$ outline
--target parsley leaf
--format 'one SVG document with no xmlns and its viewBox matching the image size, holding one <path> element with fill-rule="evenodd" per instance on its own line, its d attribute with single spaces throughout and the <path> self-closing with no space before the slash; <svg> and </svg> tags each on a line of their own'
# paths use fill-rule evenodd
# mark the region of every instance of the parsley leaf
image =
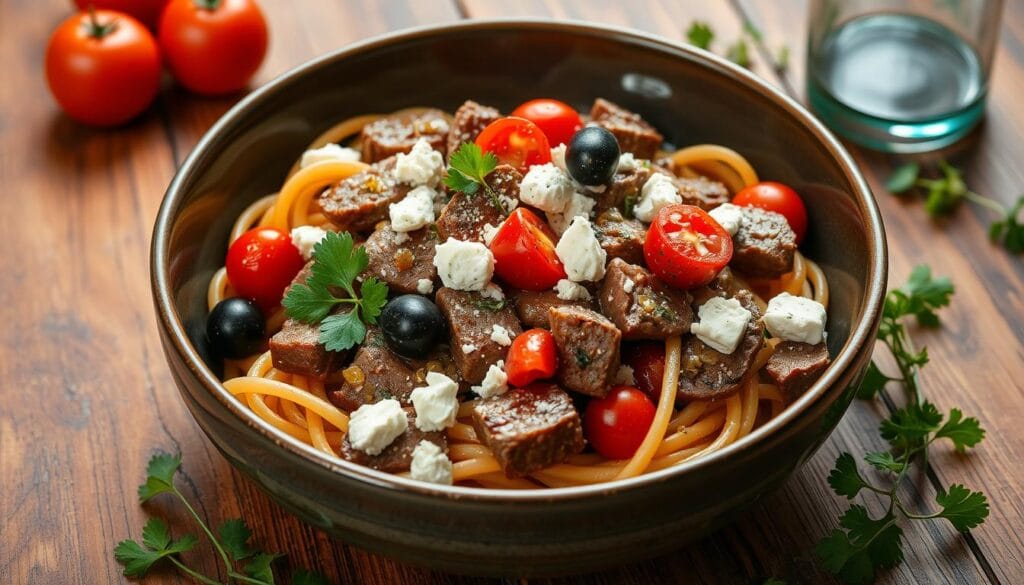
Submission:
<svg viewBox="0 0 1024 585">
<path fill-rule="evenodd" d="M 942 508 L 937 517 L 946 518 L 959 532 L 966 532 L 981 524 L 989 514 L 989 506 L 986 496 L 980 492 L 974 492 L 959 484 L 953 484 L 947 492 L 941 490 L 936 496 L 936 501 Z"/>
<path fill-rule="evenodd" d="M 115 559 L 124 566 L 124 576 L 143 576 L 156 562 L 165 557 L 191 550 L 199 542 L 194 535 L 187 535 L 176 541 L 171 540 L 169 529 L 165 522 L 157 518 L 150 518 L 143 529 L 142 535 L 143 544 L 127 539 L 118 543 L 114 550 Z"/>
<path fill-rule="evenodd" d="M 911 162 L 898 167 L 889 178 L 885 185 L 886 189 L 893 194 L 902 194 L 907 192 L 914 187 L 917 180 L 920 174 L 920 166 L 916 163 Z"/>
<path fill-rule="evenodd" d="M 364 322 L 368 324 L 375 324 L 377 319 L 386 303 L 389 290 L 386 284 L 373 277 L 366 278 L 361 286 L 362 302 L 359 307 L 361 316 Z"/>
<path fill-rule="evenodd" d="M 921 405 L 913 403 L 892 413 L 890 417 L 882 422 L 879 429 L 881 436 L 897 449 L 906 451 L 922 445 L 929 434 L 935 432 L 941 424 L 943 417 L 933 403 L 925 402 Z"/>
<path fill-rule="evenodd" d="M 742 38 L 738 40 L 727 49 L 726 56 L 727 59 L 742 67 L 750 69 L 751 61 L 749 53 L 749 49 L 746 40 Z"/>
<path fill-rule="evenodd" d="M 966 448 L 974 447 L 984 438 L 985 432 L 981 427 L 979 421 L 973 417 L 963 418 L 963 414 L 959 409 L 953 408 L 950 412 L 947 422 L 935 433 L 935 439 L 947 438 L 952 441 L 957 452 L 963 453 Z"/>
<path fill-rule="evenodd" d="M 906 463 L 896 460 L 891 452 L 870 452 L 865 455 L 864 460 L 870 465 L 881 471 L 889 471 L 895 473 L 900 473 L 906 468 Z"/>
<path fill-rule="evenodd" d="M 245 574 L 266 584 L 271 585 L 275 582 L 271 564 L 274 560 L 285 555 L 279 554 L 270 554 L 260 552 L 254 556 L 242 567 Z"/>
<path fill-rule="evenodd" d="M 891 321 L 913 314 L 921 325 L 933 327 L 939 325 L 939 318 L 934 310 L 949 305 L 951 295 L 954 293 L 954 287 L 947 277 L 933 278 L 929 267 L 925 265 L 919 265 L 913 269 L 907 283 L 903 288 L 890 291 L 886 297 L 883 312 L 883 317 Z"/>
<path fill-rule="evenodd" d="M 853 584 L 869 583 L 873 580 L 877 569 L 893 567 L 903 559 L 901 536 L 903 530 L 896 524 L 894 515 L 890 512 L 878 520 L 871 519 L 864 507 L 853 504 L 841 518 L 840 525 L 847 530 L 837 529 L 820 542 L 816 550 L 827 569 L 840 576 L 843 581 Z"/>
<path fill-rule="evenodd" d="M 856 394 L 858 398 L 866 400 L 874 398 L 885 386 L 892 379 L 881 372 L 876 363 L 872 360 L 868 366 L 859 386 L 857 387 Z"/>
<path fill-rule="evenodd" d="M 1016 253 L 1024 252 L 1024 225 L 1017 220 L 1024 208 L 1024 196 L 1020 196 L 1013 206 L 1004 215 L 1002 219 L 994 222 L 990 225 L 989 232 L 990 239 L 994 242 L 1001 243 L 1008 251 Z"/>
<path fill-rule="evenodd" d="M 489 197 L 493 206 L 504 215 L 505 209 L 497 194 L 487 185 L 486 178 L 498 165 L 498 158 L 491 152 L 484 153 L 480 147 L 473 143 L 464 143 L 451 156 L 444 184 L 454 191 L 459 191 L 469 195 L 475 195 L 482 186 Z"/>
<path fill-rule="evenodd" d="M 328 351 L 342 351 L 360 343 L 365 339 L 366 328 L 355 309 L 347 312 L 328 316 L 320 323 L 320 340 Z"/>
<path fill-rule="evenodd" d="M 258 552 L 248 542 L 252 535 L 252 531 L 247 526 L 243 519 L 229 519 L 221 524 L 218 529 L 218 535 L 225 549 L 232 559 L 237 561 L 251 557 Z"/>
<path fill-rule="evenodd" d="M 776 56 L 776 66 L 779 71 L 784 72 L 788 69 L 790 61 L 790 49 L 788 45 L 782 45 L 779 49 Z"/>
<path fill-rule="evenodd" d="M 837 459 L 834 467 L 828 477 L 828 483 L 836 494 L 844 496 L 848 499 L 854 498 L 867 484 L 860 475 L 854 458 L 849 452 L 843 452 Z"/>
<path fill-rule="evenodd" d="M 715 36 L 713 31 L 707 23 L 695 20 L 691 24 L 686 33 L 687 39 L 689 43 L 697 47 L 708 51 Z"/>
<path fill-rule="evenodd" d="M 145 502 L 157 495 L 173 491 L 173 477 L 181 465 L 181 456 L 174 456 L 164 453 L 158 453 L 151 458 L 147 466 L 147 475 L 146 482 L 138 487 L 138 496 L 141 502 Z"/>
</svg>

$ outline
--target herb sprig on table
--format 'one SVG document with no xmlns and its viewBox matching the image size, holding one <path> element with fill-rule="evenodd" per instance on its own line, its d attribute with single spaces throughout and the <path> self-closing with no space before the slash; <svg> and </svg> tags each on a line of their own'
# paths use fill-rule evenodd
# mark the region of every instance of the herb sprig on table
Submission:
<svg viewBox="0 0 1024 585">
<path fill-rule="evenodd" d="M 890 291 L 886 296 L 878 338 L 890 350 L 899 370 L 899 375 L 886 375 L 873 361 L 857 392 L 860 398 L 874 399 L 888 382 L 899 382 L 907 391 L 907 404 L 881 423 L 879 433 L 889 446 L 889 450 L 866 453 L 862 458 L 874 475 L 870 479 L 863 474 L 852 454 L 843 452 L 838 458 L 828 480 L 834 492 L 851 500 L 865 490 L 876 493 L 887 503 L 883 514 L 875 519 L 863 505 L 853 504 L 839 519 L 839 527 L 819 542 L 816 550 L 826 568 L 848 583 L 859 584 L 873 581 L 878 570 L 893 567 L 903 560 L 901 522 L 947 519 L 957 531 L 966 532 L 981 524 L 990 512 L 986 495 L 957 484 L 939 490 L 935 499 L 935 511 L 922 513 L 910 509 L 900 496 L 899 487 L 913 465 L 927 466 L 927 451 L 933 443 L 948 440 L 959 453 L 977 445 L 985 436 L 977 418 L 963 416 L 959 409 L 953 408 L 945 417 L 935 405 L 924 398 L 918 379 L 918 370 L 928 362 L 927 349 L 915 350 L 903 321 L 912 315 L 920 326 L 933 327 L 940 325 L 938 309 L 948 305 L 954 289 L 948 278 L 933 278 L 927 266 L 917 266 L 904 287 Z"/>
<path fill-rule="evenodd" d="M 274 585 L 275 578 L 271 565 L 274 560 L 285 555 L 264 552 L 251 545 L 252 532 L 241 518 L 226 520 L 220 524 L 215 535 L 174 483 L 174 478 L 181 465 L 181 457 L 160 453 L 153 456 L 148 463 L 146 480 L 138 489 L 139 502 L 144 503 L 161 494 L 171 494 L 182 503 L 222 560 L 228 577 L 227 584 Z M 142 530 L 142 542 L 129 539 L 119 542 L 114 550 L 115 559 L 124 566 L 124 575 L 130 577 L 144 577 L 153 566 L 163 561 L 173 564 L 177 569 L 197 582 L 209 585 L 222 585 L 226 583 L 190 568 L 180 557 L 181 553 L 191 551 L 200 541 L 194 534 L 186 534 L 174 540 L 167 523 L 158 518 L 150 518 Z M 327 580 L 319 574 L 298 570 L 292 576 L 292 585 L 327 585 Z"/>
<path fill-rule="evenodd" d="M 750 56 L 751 50 L 748 40 L 760 45 L 763 41 L 763 33 L 751 21 L 744 21 L 743 32 L 737 40 L 726 48 L 725 57 L 740 66 L 749 69 L 753 64 Z M 685 34 L 687 41 L 691 44 L 699 48 L 710 51 L 714 40 L 716 36 L 714 31 L 708 23 L 694 19 Z M 789 46 L 782 45 L 775 56 L 775 69 L 780 72 L 784 71 L 788 68 L 789 60 Z"/>
<path fill-rule="evenodd" d="M 479 146 L 473 143 L 463 143 L 451 157 L 444 184 L 455 191 L 459 191 L 471 196 L 476 194 L 482 188 L 490 199 L 493 206 L 504 214 L 505 208 L 498 195 L 486 182 L 486 177 L 497 167 L 499 160 L 492 152 L 483 152 Z"/>
</svg>

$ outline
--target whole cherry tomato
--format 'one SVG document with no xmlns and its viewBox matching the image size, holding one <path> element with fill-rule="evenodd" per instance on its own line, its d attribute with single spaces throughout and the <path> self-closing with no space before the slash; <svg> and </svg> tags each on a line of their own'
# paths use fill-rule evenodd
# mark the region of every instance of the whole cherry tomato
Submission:
<svg viewBox="0 0 1024 585">
<path fill-rule="evenodd" d="M 632 368 L 635 386 L 649 396 L 651 400 L 657 402 L 660 397 L 663 381 L 665 362 L 665 347 L 662 342 L 654 341 L 642 341 L 623 345 L 622 363 Z"/>
<path fill-rule="evenodd" d="M 477 136 L 476 143 L 483 151 L 492 153 L 503 163 L 511 165 L 524 172 L 531 166 L 551 162 L 550 144 L 543 131 L 534 123 L 526 119 L 514 117 L 505 117 L 491 123 Z"/>
<path fill-rule="evenodd" d="M 161 13 L 168 0 L 73 0 L 77 7 L 82 11 L 86 11 L 90 8 L 112 10 L 128 14 L 135 18 L 152 30 L 156 29 Z"/>
<path fill-rule="evenodd" d="M 264 58 L 268 43 L 267 25 L 262 12 L 254 0 L 170 0 L 161 16 L 158 37 L 169 67 L 175 78 L 186 88 L 199 94 L 214 95 L 230 93 L 243 89 L 254 75 Z"/>
<path fill-rule="evenodd" d="M 678 288 L 691 288 L 709 282 L 731 260 L 733 249 L 731 237 L 707 212 L 697 207 L 683 204 L 665 206 L 658 212 L 646 235 L 644 253 L 648 268 L 663 280 Z"/>
<path fill-rule="evenodd" d="M 516 108 L 511 115 L 529 120 L 538 126 L 546 136 L 551 145 L 568 144 L 575 132 L 582 128 L 583 124 L 578 112 L 566 103 L 552 99 L 535 99 L 524 103 Z"/>
<path fill-rule="evenodd" d="M 514 339 L 506 357 L 505 370 L 509 384 L 519 387 L 525 386 L 534 381 L 549 378 L 555 374 L 558 362 L 556 345 L 552 334 L 546 330 L 537 328 L 526 331 Z"/>
<path fill-rule="evenodd" d="M 514 210 L 510 216 L 500 225 L 489 246 L 495 260 L 495 272 L 507 283 L 518 288 L 528 290 L 545 290 L 554 287 L 559 280 L 566 278 L 566 272 L 555 251 L 555 235 L 549 226 L 535 214 L 527 209 L 521 207 Z"/>
<path fill-rule="evenodd" d="M 47 80 L 51 92 L 61 107 L 71 118 L 87 124 L 105 126 L 122 124 L 137 116 L 152 103 L 159 87 L 161 62 L 158 47 L 150 32 L 139 22 L 127 14 L 105 10 L 98 10 L 93 13 L 79 13 L 65 20 L 53 33 L 46 51 L 45 64 Z"/>
<path fill-rule="evenodd" d="M 293 244 L 289 233 L 275 228 L 259 227 L 246 232 L 231 244 L 228 251 L 225 264 L 229 281 L 239 296 L 254 300 L 265 312 L 281 303 L 284 291 L 304 265 L 304 261 L 299 251 Z"/>
<path fill-rule="evenodd" d="M 587 406 L 584 417 L 584 426 L 587 439 L 591 446 L 602 456 L 611 459 L 626 459 L 632 457 L 643 441 L 655 417 L 656 407 L 646 394 L 632 386 L 616 386 L 603 398 L 592 400 Z"/>
<path fill-rule="evenodd" d="M 800 197 L 792 188 L 777 182 L 761 182 L 742 189 L 733 198 L 732 203 L 741 206 L 753 206 L 778 213 L 784 216 L 795 234 L 798 245 L 802 241 L 806 233 L 808 221 L 805 205 Z"/>
</svg>

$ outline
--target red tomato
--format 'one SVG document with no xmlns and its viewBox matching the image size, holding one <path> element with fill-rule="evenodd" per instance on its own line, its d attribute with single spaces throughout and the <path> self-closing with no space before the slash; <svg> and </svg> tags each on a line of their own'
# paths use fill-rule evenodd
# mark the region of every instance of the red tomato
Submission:
<svg viewBox="0 0 1024 585">
<path fill-rule="evenodd" d="M 656 406 L 643 392 L 632 386 L 616 386 L 603 398 L 592 400 L 587 406 L 585 413 L 584 424 L 587 440 L 601 456 L 611 459 L 626 459 L 632 457 L 643 441 L 655 417 Z"/>
<path fill-rule="evenodd" d="M 476 143 L 483 151 L 495 154 L 501 163 L 509 164 L 524 172 L 531 166 L 551 162 L 550 144 L 543 131 L 532 122 L 523 118 L 505 117 L 491 123 L 476 137 Z"/>
<path fill-rule="evenodd" d="M 535 214 L 527 209 L 521 207 L 514 210 L 510 216 L 502 223 L 492 240 L 489 247 L 495 259 L 495 272 L 507 283 L 518 288 L 528 290 L 545 290 L 554 287 L 560 279 L 566 278 L 566 272 L 555 251 L 555 235 L 549 226 Z"/>
<path fill-rule="evenodd" d="M 529 330 L 521 334 L 514 339 L 507 355 L 505 369 L 509 384 L 519 387 L 525 386 L 534 381 L 551 377 L 557 369 L 558 358 L 554 338 L 549 331 L 537 328 Z"/>
<path fill-rule="evenodd" d="M 538 126 L 546 136 L 551 145 L 568 144 L 574 134 L 584 126 L 577 111 L 563 102 L 552 99 L 535 99 L 522 104 L 513 111 L 511 115 L 529 120 Z"/>
<path fill-rule="evenodd" d="M 645 258 L 649 269 L 659 277 L 673 286 L 684 289 L 706 284 L 730 261 L 733 251 L 731 236 L 706 212 L 698 207 L 682 204 L 665 206 L 658 212 L 647 233 L 644 248 Z"/>
<path fill-rule="evenodd" d="M 651 398 L 655 403 L 660 397 L 663 380 L 665 364 L 665 348 L 663 343 L 654 341 L 642 341 L 623 346 L 622 362 L 632 368 L 635 383 L 637 387 Z"/>
<path fill-rule="evenodd" d="M 51 92 L 61 107 L 71 118 L 87 124 L 105 126 L 122 124 L 138 115 L 153 102 L 159 86 L 161 62 L 157 44 L 147 29 L 128 14 L 99 9 L 94 14 L 80 13 L 65 20 L 53 33 L 46 51 L 45 64 L 47 80 Z"/>
<path fill-rule="evenodd" d="M 806 232 L 808 222 L 806 209 L 800 196 L 791 188 L 778 182 L 761 182 L 743 189 L 733 197 L 732 203 L 741 206 L 754 206 L 783 215 L 795 233 L 798 244 L 802 241 Z"/>
<path fill-rule="evenodd" d="M 121 12 L 131 15 L 149 28 L 155 30 L 162 11 L 168 0 L 73 0 L 77 7 L 84 12 L 91 8 L 112 10 Z"/>
<path fill-rule="evenodd" d="M 268 43 L 267 25 L 262 12 L 254 0 L 170 0 L 161 17 L 158 37 L 169 67 L 175 78 L 190 91 L 207 95 L 216 95 L 230 93 L 243 89 L 254 75 L 264 58 Z"/>
<path fill-rule="evenodd" d="M 253 228 L 245 233 L 232 243 L 228 251 L 225 264 L 229 281 L 239 296 L 252 299 L 265 310 L 271 309 L 281 303 L 285 289 L 304 266 L 304 261 L 298 249 L 293 245 L 288 232 L 274 228 Z"/>
</svg>

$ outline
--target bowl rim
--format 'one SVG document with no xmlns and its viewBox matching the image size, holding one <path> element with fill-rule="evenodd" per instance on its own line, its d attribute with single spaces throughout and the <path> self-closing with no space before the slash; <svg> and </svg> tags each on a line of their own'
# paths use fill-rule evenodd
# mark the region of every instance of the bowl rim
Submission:
<svg viewBox="0 0 1024 585">
<path fill-rule="evenodd" d="M 401 492 L 483 502 L 532 503 L 579 499 L 631 490 L 696 472 L 752 449 L 797 420 L 843 376 L 866 344 L 872 343 L 886 289 L 887 271 L 887 250 L 882 219 L 873 194 L 851 156 L 830 131 L 803 106 L 760 77 L 712 53 L 658 35 L 624 27 L 576 20 L 556 20 L 540 18 L 501 18 L 462 21 L 409 28 L 370 37 L 309 60 L 278 75 L 241 99 L 207 130 L 178 169 L 166 191 L 157 214 L 150 251 L 152 293 L 160 325 L 180 359 L 206 390 L 243 423 L 282 449 L 324 469 L 373 486 Z M 437 485 L 379 471 L 327 455 L 295 439 L 263 421 L 231 394 L 201 359 L 175 309 L 170 285 L 168 247 L 171 226 L 181 204 L 183 188 L 214 142 L 247 114 L 250 109 L 291 81 L 337 61 L 410 40 L 483 30 L 568 33 L 573 35 L 606 38 L 609 42 L 637 46 L 677 58 L 685 58 L 704 68 L 751 88 L 785 111 L 813 135 L 839 165 L 853 189 L 858 211 L 867 221 L 869 272 L 862 303 L 863 315 L 825 373 L 799 399 L 774 418 L 741 439 L 709 455 L 631 478 L 583 486 L 518 490 Z"/>
</svg>

